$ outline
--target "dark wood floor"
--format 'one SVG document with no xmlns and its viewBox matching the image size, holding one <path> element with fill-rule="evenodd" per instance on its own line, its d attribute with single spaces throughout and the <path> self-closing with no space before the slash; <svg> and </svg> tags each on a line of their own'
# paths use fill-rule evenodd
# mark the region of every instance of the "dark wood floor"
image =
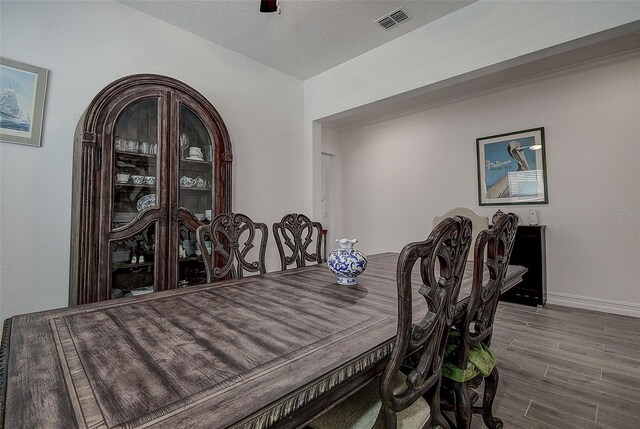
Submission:
<svg viewBox="0 0 640 429">
<path fill-rule="evenodd" d="M 631 429 L 640 427 L 640 318 L 635 318 L 558 306 L 538 308 L 506 303 L 501 303 L 497 313 L 492 348 L 497 356 L 501 379 L 494 414 L 503 420 L 506 428 L 558 428 L 562 429 L 617 428 Z M 474 428 L 483 428 L 481 416 L 474 416 Z"/>
</svg>

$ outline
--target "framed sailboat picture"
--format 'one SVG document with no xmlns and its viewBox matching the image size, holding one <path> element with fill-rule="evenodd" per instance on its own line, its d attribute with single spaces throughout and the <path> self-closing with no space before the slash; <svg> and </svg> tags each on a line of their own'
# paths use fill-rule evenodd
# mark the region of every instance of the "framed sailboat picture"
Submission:
<svg viewBox="0 0 640 429">
<path fill-rule="evenodd" d="M 46 87 L 48 71 L 45 69 L 22 63 L 2 57 L 0 57 L 0 142 L 21 144 L 41 147 L 41 140 Z"/>
</svg>

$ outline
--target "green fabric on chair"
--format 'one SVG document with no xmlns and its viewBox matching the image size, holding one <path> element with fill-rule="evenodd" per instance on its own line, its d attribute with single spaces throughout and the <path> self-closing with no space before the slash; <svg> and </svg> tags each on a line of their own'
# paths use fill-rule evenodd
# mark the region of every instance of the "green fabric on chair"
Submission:
<svg viewBox="0 0 640 429">
<path fill-rule="evenodd" d="M 497 359 L 489 347 L 482 343 L 474 347 L 469 350 L 468 364 L 467 368 L 462 369 L 457 367 L 450 361 L 460 344 L 460 333 L 457 331 L 451 331 L 449 334 L 447 348 L 445 352 L 445 363 L 443 366 L 442 376 L 458 382 L 466 382 L 474 378 L 479 375 L 485 377 L 489 375 L 497 363 Z"/>
<path fill-rule="evenodd" d="M 381 406 L 378 382 L 374 381 L 309 424 L 313 429 L 384 429 L 384 427 L 377 419 Z M 398 420 L 398 429 L 407 429 L 420 428 L 428 419 L 430 415 L 429 405 L 424 398 L 420 398 L 407 409 L 397 414 Z M 398 394 L 404 389 L 406 377 L 401 374 L 396 379 L 394 390 Z"/>
</svg>

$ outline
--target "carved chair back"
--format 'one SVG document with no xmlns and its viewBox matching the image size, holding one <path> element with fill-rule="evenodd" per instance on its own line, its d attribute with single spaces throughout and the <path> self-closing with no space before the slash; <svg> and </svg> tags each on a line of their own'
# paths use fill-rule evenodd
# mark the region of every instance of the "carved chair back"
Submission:
<svg viewBox="0 0 640 429">
<path fill-rule="evenodd" d="M 483 230 L 477 237 L 474 252 L 474 259 L 472 289 L 465 315 L 464 324 L 462 328 L 464 341 L 467 346 L 462 349 L 468 352 L 468 348 L 477 346 L 480 342 L 484 342 L 488 346 L 490 342 L 496 310 L 503 286 L 516 234 L 518 222 L 518 216 L 512 213 L 501 216 L 496 222 L 492 229 Z"/>
<path fill-rule="evenodd" d="M 449 330 L 454 319 L 456 304 L 471 242 L 472 230 L 470 219 L 463 217 L 446 218 L 436 226 L 426 241 L 407 244 L 400 254 L 397 266 L 398 314 L 397 338 L 382 378 L 380 391 L 382 401 L 381 416 L 386 423 L 386 428 L 397 428 L 396 413 L 408 408 L 420 397 L 425 397 L 431 409 L 431 415 L 425 427 L 436 425 L 449 427 L 440 412 L 439 396 L 440 382 L 443 360 Z M 418 263 L 422 282 L 418 292 L 426 300 L 427 310 L 419 323 L 414 323 L 412 292 L 414 281 L 411 274 Z M 412 353 L 417 363 L 406 378 L 406 385 L 401 393 L 394 393 L 394 384 L 407 353 Z"/>
<path fill-rule="evenodd" d="M 242 278 L 245 272 L 258 272 L 262 274 L 266 273 L 265 258 L 268 230 L 266 224 L 253 222 L 248 216 L 238 213 L 223 213 L 215 217 L 210 224 L 199 227 L 196 234 L 198 243 L 203 254 L 208 282 L 222 278 Z M 248 254 L 255 246 L 257 229 L 261 234 L 258 251 L 257 260 L 253 261 L 247 260 Z M 211 239 L 211 251 L 207 250 L 206 239 Z"/>
<path fill-rule="evenodd" d="M 273 224 L 273 231 L 278 250 L 280 257 L 282 270 L 286 270 L 289 265 L 295 263 L 297 267 L 301 267 L 306 266 L 306 261 L 318 263 L 322 262 L 321 238 L 323 229 L 320 223 L 311 221 L 308 217 L 302 214 L 291 213 L 284 216 L 280 222 Z"/>
<path fill-rule="evenodd" d="M 468 257 L 469 261 L 473 261 L 473 251 L 477 235 L 482 231 L 488 229 L 489 225 L 489 218 L 486 216 L 480 216 L 470 209 L 465 207 L 458 207 L 450 210 L 441 216 L 435 216 L 433 220 L 433 228 L 445 218 L 456 216 L 462 216 L 470 219 L 472 224 L 472 235 L 471 250 Z"/>
<path fill-rule="evenodd" d="M 480 232 L 475 241 L 472 289 L 463 320 L 457 323 L 455 328 L 460 336 L 459 344 L 451 358 L 451 363 L 460 370 L 468 367 L 470 350 L 482 344 L 490 346 L 494 320 L 516 234 L 518 219 L 517 215 L 510 213 L 501 216 L 492 228 Z M 503 424 L 501 420 L 493 416 L 492 406 L 497 389 L 499 377 L 498 368 L 494 366 L 490 373 L 486 376 L 482 407 L 474 407 L 468 388 L 479 386 L 484 379 L 479 375 L 465 382 L 458 382 L 445 378 L 445 386 L 448 396 L 445 408 L 455 410 L 456 428 L 471 428 L 472 413 L 481 413 L 486 426 L 492 429 L 502 428 Z"/>
</svg>

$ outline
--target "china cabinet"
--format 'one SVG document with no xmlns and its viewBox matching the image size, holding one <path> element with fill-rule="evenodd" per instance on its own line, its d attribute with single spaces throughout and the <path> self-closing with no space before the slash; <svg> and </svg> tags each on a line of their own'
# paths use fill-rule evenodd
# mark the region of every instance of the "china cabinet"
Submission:
<svg viewBox="0 0 640 429">
<path fill-rule="evenodd" d="M 232 154 L 229 134 L 222 119 L 214 107 L 199 93 L 182 82 L 164 76 L 144 74 L 125 77 L 110 84 L 95 97 L 78 124 L 74 145 L 73 193 L 70 304 L 79 304 L 203 283 L 206 277 L 201 251 L 195 241 L 195 230 L 217 214 L 231 211 L 231 176 Z"/>
</svg>

